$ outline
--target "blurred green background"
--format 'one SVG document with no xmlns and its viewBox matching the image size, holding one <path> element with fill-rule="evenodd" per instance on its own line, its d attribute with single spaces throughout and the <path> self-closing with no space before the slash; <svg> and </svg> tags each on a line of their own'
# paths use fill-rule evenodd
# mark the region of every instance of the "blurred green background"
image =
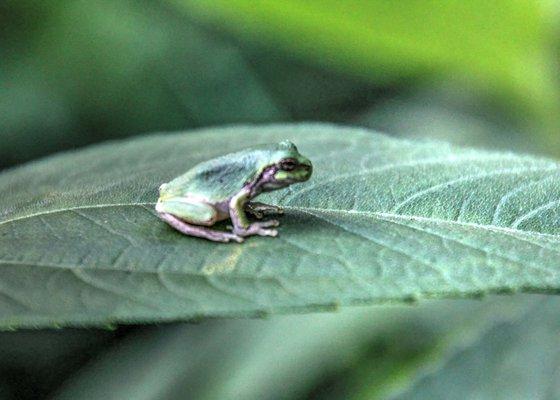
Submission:
<svg viewBox="0 0 560 400">
<path fill-rule="evenodd" d="M 401 137 L 441 139 L 463 145 L 504 149 L 560 157 L 560 83 L 558 79 L 560 40 L 560 4 L 553 0 L 440 1 L 280 0 L 58 1 L 5 0 L 0 2 L 0 170 L 50 154 L 106 140 L 153 132 L 232 124 L 326 121 L 368 127 Z M 330 314 L 270 318 L 262 321 L 220 321 L 151 327 L 131 326 L 108 331 L 71 329 L 56 331 L 0 332 L 0 399 L 69 398 L 162 399 L 205 398 L 280 399 L 327 398 L 444 398 L 448 387 L 455 387 L 458 399 L 476 391 L 478 398 L 557 398 L 560 365 L 557 302 L 546 296 L 517 296 L 509 298 L 428 302 L 418 306 L 367 307 Z M 537 327 L 538 337 L 528 340 L 528 327 Z M 493 371 L 478 376 L 475 370 Z"/>
</svg>

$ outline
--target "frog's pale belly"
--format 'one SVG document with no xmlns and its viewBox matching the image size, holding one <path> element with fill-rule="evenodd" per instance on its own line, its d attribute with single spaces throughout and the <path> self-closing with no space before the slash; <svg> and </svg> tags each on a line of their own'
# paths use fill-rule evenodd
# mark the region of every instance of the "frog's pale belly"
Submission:
<svg viewBox="0 0 560 400">
<path fill-rule="evenodd" d="M 213 207 L 208 205 L 203 202 L 193 200 L 188 198 L 180 197 L 172 197 L 174 198 L 169 198 L 164 201 L 158 201 L 156 205 L 156 210 L 160 213 L 167 213 L 173 215 L 186 222 L 197 225 L 212 226 L 217 220 L 218 222 L 221 213 Z"/>
<path fill-rule="evenodd" d="M 229 201 L 222 201 L 224 202 L 217 203 L 215 206 L 217 213 L 217 220 L 220 221 L 225 220 L 230 218 L 229 209 Z"/>
</svg>

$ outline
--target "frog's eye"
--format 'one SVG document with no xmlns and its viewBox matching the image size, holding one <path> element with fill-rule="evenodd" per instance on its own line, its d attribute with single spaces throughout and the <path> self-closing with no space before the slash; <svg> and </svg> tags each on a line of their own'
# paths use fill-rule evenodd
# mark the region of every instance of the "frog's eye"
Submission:
<svg viewBox="0 0 560 400">
<path fill-rule="evenodd" d="M 297 166 L 297 162 L 295 160 L 291 159 L 287 159 L 280 162 L 280 168 L 285 171 L 290 171 L 294 170 Z"/>
</svg>

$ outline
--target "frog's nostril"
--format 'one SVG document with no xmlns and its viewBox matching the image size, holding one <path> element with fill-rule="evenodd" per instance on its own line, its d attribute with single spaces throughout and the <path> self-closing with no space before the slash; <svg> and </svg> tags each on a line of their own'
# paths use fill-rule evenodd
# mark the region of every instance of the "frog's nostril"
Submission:
<svg viewBox="0 0 560 400">
<path fill-rule="evenodd" d="M 306 180 L 309 179 L 312 173 L 312 165 L 310 164 L 302 164 L 301 167 L 301 176 L 302 180 Z"/>
<path fill-rule="evenodd" d="M 311 168 L 312 165 L 310 160 L 309 160 L 305 158 L 301 160 L 300 161 L 300 165 L 306 168 Z"/>
</svg>

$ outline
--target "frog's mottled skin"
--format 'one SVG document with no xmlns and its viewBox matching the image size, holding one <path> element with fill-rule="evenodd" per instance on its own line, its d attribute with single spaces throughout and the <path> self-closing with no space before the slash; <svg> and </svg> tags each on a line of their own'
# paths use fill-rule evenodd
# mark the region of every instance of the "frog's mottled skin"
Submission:
<svg viewBox="0 0 560 400">
<path fill-rule="evenodd" d="M 312 163 L 299 153 L 295 145 L 287 140 L 277 144 L 255 147 L 219 157 L 199 164 L 182 175 L 160 187 L 160 195 L 156 207 L 160 217 L 182 233 L 215 241 L 227 242 L 231 240 L 242 242 L 245 236 L 256 235 L 277 236 L 277 230 L 268 228 L 279 225 L 277 220 L 250 223 L 246 211 L 261 219 L 266 212 L 282 213 L 281 208 L 248 201 L 261 193 L 282 188 L 291 184 L 308 180 L 312 172 Z M 208 228 L 217 222 L 229 218 L 233 221 L 233 232 L 218 231 Z"/>
</svg>

